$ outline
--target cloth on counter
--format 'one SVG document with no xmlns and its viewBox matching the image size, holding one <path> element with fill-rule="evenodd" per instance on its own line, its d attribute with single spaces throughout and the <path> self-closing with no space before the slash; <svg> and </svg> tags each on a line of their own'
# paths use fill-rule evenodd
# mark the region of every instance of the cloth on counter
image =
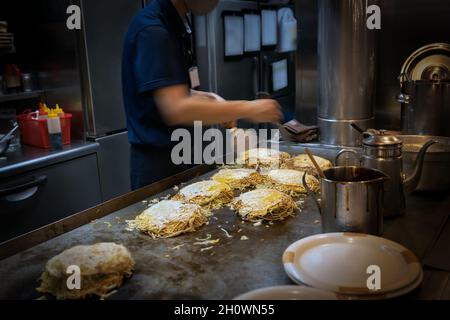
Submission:
<svg viewBox="0 0 450 320">
<path fill-rule="evenodd" d="M 290 141 L 304 143 L 310 142 L 318 138 L 318 126 L 307 126 L 298 122 L 298 121 L 294 119 L 284 124 L 280 127 L 280 131 L 282 136 L 285 140 Z"/>
</svg>

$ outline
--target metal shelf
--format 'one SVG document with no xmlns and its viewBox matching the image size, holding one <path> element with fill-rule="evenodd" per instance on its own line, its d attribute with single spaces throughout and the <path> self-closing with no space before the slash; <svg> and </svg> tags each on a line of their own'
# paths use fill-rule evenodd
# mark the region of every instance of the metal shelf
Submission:
<svg viewBox="0 0 450 320">
<path fill-rule="evenodd" d="M 24 92 L 9 94 L 0 94 L 0 103 L 8 102 L 13 101 L 23 100 L 39 98 L 41 96 L 46 92 L 42 90 L 35 90 L 37 91 L 28 92 Z"/>
</svg>

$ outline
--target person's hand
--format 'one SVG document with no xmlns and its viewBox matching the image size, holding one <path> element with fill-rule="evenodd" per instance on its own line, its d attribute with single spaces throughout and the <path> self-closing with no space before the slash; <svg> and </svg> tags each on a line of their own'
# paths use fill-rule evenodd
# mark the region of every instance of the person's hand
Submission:
<svg viewBox="0 0 450 320">
<path fill-rule="evenodd" d="M 278 123 L 282 120 L 283 116 L 281 111 L 281 107 L 277 101 L 272 99 L 263 99 L 259 100 L 249 101 L 245 103 L 246 111 L 247 115 L 246 118 L 251 121 L 257 123 L 263 123 L 267 122 L 274 123 Z"/>
</svg>

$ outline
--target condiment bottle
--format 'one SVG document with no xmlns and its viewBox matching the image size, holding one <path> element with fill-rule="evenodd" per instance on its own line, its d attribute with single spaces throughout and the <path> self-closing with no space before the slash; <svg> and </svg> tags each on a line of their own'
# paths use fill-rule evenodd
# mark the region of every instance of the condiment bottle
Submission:
<svg viewBox="0 0 450 320">
<path fill-rule="evenodd" d="M 42 119 L 48 118 L 48 114 L 50 110 L 45 103 L 40 103 L 39 106 L 38 115 L 40 116 L 37 118 Z"/>
<path fill-rule="evenodd" d="M 64 112 L 62 108 L 60 108 L 59 104 L 56 104 L 54 111 L 59 117 L 64 116 Z"/>
<path fill-rule="evenodd" d="M 53 150 L 61 150 L 62 148 L 62 142 L 61 127 L 60 120 L 58 116 L 54 111 L 55 110 L 52 110 L 48 113 L 47 124 L 48 129 L 50 144 Z"/>
</svg>

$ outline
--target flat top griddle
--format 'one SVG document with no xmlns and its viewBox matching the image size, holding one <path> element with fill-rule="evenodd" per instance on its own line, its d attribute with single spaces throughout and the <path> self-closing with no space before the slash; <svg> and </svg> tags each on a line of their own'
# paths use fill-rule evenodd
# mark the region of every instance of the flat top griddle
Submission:
<svg viewBox="0 0 450 320">
<path fill-rule="evenodd" d="M 2 278 L 0 285 L 0 299 L 36 299 L 43 296 L 34 289 L 39 285 L 37 281 L 48 259 L 64 250 L 76 245 L 111 241 L 125 245 L 131 252 L 136 263 L 134 274 L 117 292 L 107 299 L 151 299 L 164 297 L 181 298 L 220 299 L 229 299 L 253 289 L 275 285 L 292 284 L 284 271 L 281 260 L 283 251 L 294 241 L 321 232 L 320 216 L 312 200 L 305 199 L 300 212 L 284 221 L 256 226 L 249 222 L 243 223 L 229 207 L 215 211 L 208 224 L 195 232 L 172 238 L 155 240 L 137 231 L 127 231 L 127 220 L 132 219 L 144 210 L 148 204 L 141 201 L 97 220 L 0 261 L 0 271 Z M 395 240 L 408 247 L 421 258 L 434 238 L 443 216 L 448 214 L 450 196 L 416 196 L 408 199 L 408 214 L 404 217 L 387 220 L 385 224 L 385 237 Z M 211 250 L 201 251 L 205 246 L 193 245 L 197 238 L 205 238 L 209 233 L 212 239 L 221 239 Z M 171 188 L 146 200 L 159 199 L 177 192 Z M 190 183 L 209 178 L 214 171 L 186 182 Z M 225 229 L 233 237 L 229 238 L 221 228 Z M 240 240 L 243 235 L 249 240 Z"/>
</svg>

